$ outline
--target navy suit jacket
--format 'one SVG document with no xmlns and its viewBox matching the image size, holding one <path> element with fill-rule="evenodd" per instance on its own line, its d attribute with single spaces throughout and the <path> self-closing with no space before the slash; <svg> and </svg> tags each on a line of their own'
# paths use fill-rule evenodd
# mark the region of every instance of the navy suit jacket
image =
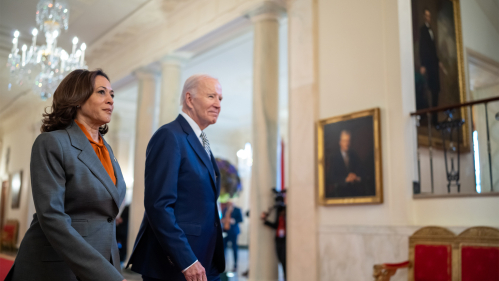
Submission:
<svg viewBox="0 0 499 281">
<path fill-rule="evenodd" d="M 222 233 L 218 211 L 217 200 L 220 191 L 219 172 L 214 156 L 209 157 L 198 138 L 185 118 L 179 114 L 176 120 L 161 127 L 152 137 L 147 147 L 145 171 L 145 195 L 144 199 L 145 213 L 128 265 L 132 264 L 132 270 L 145 276 L 163 280 L 185 280 L 182 271 L 198 260 L 206 270 L 208 278 L 217 276 L 225 270 L 225 262 Z"/>
</svg>

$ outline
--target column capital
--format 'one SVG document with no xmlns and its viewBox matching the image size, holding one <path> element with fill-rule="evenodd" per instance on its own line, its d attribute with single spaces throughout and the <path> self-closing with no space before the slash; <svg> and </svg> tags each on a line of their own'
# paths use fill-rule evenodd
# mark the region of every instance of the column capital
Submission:
<svg viewBox="0 0 499 281">
<path fill-rule="evenodd" d="M 160 59 L 160 62 L 162 66 L 167 65 L 174 65 L 183 66 L 189 59 L 193 57 L 194 54 L 190 52 L 174 52 L 164 56 L 164 57 Z"/>
<path fill-rule="evenodd" d="M 273 20 L 277 21 L 285 15 L 286 9 L 284 5 L 278 1 L 267 0 L 254 7 L 250 10 L 246 12 L 246 15 L 251 21 L 256 22 L 264 20 Z"/>
<path fill-rule="evenodd" d="M 133 76 L 140 80 L 154 80 L 156 77 L 158 73 L 157 71 L 148 67 L 143 67 L 138 69 L 133 72 Z"/>
</svg>

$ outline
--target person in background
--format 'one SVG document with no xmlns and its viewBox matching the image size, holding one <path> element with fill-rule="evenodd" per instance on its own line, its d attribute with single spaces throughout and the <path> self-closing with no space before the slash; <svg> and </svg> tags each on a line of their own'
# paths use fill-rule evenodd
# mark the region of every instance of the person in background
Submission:
<svg viewBox="0 0 499 281">
<path fill-rule="evenodd" d="M 235 206 L 232 201 L 228 201 L 226 207 L 223 212 L 222 224 L 223 230 L 228 235 L 224 239 L 224 250 L 226 250 L 228 242 L 230 242 L 232 247 L 234 259 L 234 265 L 233 272 L 237 272 L 238 256 L 238 251 L 237 238 L 240 233 L 239 222 L 240 224 L 243 220 L 241 209 Z"/>
<path fill-rule="evenodd" d="M 276 215 L 275 220 L 271 222 L 268 219 L 270 212 L 262 212 L 261 218 L 264 224 L 276 230 L 275 243 L 277 256 L 280 263 L 281 263 L 284 274 L 286 280 L 286 217 L 285 192 L 277 192 L 276 196 L 274 208 L 272 208 L 276 210 Z"/>
<path fill-rule="evenodd" d="M 120 257 L 120 263 L 122 264 L 124 263 L 126 259 L 127 249 L 127 245 L 129 218 L 129 205 L 125 206 L 120 216 L 117 218 L 116 223 L 117 227 L 116 228 L 116 237 L 118 245 Z"/>
<path fill-rule="evenodd" d="M 123 281 L 115 232 L 115 220 L 126 193 L 126 185 L 118 163 L 110 147 L 103 137 L 107 132 L 114 106 L 114 93 L 107 75 L 100 70 L 92 71 L 80 69 L 72 72 L 65 77 L 55 91 L 50 112 L 43 114 L 41 133 L 35 141 L 32 148 L 30 168 L 32 192 L 36 211 L 30 226 L 23 239 L 14 264 L 6 278 L 9 281 L 26 281 L 30 280 L 45 281 Z"/>
</svg>

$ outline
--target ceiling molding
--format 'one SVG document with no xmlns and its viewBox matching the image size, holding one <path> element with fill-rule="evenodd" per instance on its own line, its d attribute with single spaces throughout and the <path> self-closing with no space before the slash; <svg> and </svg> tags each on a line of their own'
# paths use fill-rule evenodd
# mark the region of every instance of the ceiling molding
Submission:
<svg viewBox="0 0 499 281">
<path fill-rule="evenodd" d="M 136 10 L 130 15 L 126 17 L 98 39 L 90 45 L 87 51 L 88 59 L 90 59 L 103 53 L 108 53 L 125 45 L 134 39 L 134 36 L 157 25 L 161 25 L 165 22 L 166 16 L 163 6 L 163 1 L 157 0 L 149 0 L 149 1 Z M 169 3 L 177 1 L 175 1 L 165 1 Z"/>
<path fill-rule="evenodd" d="M 476 1 L 483 12 L 494 27 L 495 28 L 497 33 L 499 33 L 499 1 L 497 0 L 474 0 Z"/>
<path fill-rule="evenodd" d="M 102 48 L 102 41 L 95 45 L 93 54 L 88 57 L 87 63 L 90 68 L 102 66 L 115 79 L 121 79 L 135 70 L 159 60 L 169 53 L 179 50 L 212 32 L 230 25 L 233 21 L 237 21 L 244 17 L 246 11 L 264 0 L 229 1 L 219 0 L 209 2 L 205 1 L 186 0 L 174 2 L 175 6 L 167 11 L 163 6 L 157 7 L 162 10 L 165 15 L 165 21 L 148 29 L 142 28 L 129 38 L 122 44 L 114 44 L 113 50 Z M 113 32 L 112 37 L 116 34 L 130 29 L 117 27 Z M 144 13 L 148 8 L 144 7 Z"/>
<path fill-rule="evenodd" d="M 475 90 L 483 88 L 487 88 L 491 86 L 499 84 L 499 62 L 496 61 L 482 54 L 471 49 L 467 48 L 466 51 L 469 71 L 470 89 Z"/>
</svg>

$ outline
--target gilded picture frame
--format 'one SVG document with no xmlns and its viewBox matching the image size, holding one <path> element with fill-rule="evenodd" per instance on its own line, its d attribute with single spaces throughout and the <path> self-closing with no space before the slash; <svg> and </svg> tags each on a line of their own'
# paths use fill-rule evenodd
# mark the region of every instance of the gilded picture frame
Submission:
<svg viewBox="0 0 499 281">
<path fill-rule="evenodd" d="M 412 17 L 413 48 L 415 83 L 416 111 L 458 104 L 466 102 L 466 90 L 464 56 L 460 4 L 459 0 L 411 0 Z M 431 142 L 433 147 L 443 149 L 443 142 L 439 132 L 435 127 L 436 123 L 443 121 L 446 117 L 445 112 L 440 112 L 435 116 L 427 117 L 425 113 L 421 118 L 417 133 L 418 144 L 426 147 L 430 145 L 428 124 L 431 119 L 432 127 L 431 131 L 432 138 Z M 461 133 L 461 146 L 464 151 L 469 151 L 471 138 L 469 131 L 469 111 L 464 107 L 454 112 L 453 118 L 459 118 L 465 120 Z M 426 64 L 430 64 L 431 58 L 423 58 L 432 52 L 422 50 L 429 48 L 423 46 L 431 45 L 431 41 L 436 51 L 435 71 L 428 71 L 432 67 L 425 68 L 424 75 L 421 67 Z M 424 29 L 431 30 L 431 40 L 429 35 L 423 36 Z M 427 22 L 427 11 L 431 21 Z M 431 76 L 436 77 L 431 80 Z"/>
<path fill-rule="evenodd" d="M 381 142 L 380 108 L 374 108 L 367 110 L 320 120 L 317 123 L 318 199 L 319 204 L 324 205 L 369 204 L 383 204 L 382 154 Z"/>
</svg>

